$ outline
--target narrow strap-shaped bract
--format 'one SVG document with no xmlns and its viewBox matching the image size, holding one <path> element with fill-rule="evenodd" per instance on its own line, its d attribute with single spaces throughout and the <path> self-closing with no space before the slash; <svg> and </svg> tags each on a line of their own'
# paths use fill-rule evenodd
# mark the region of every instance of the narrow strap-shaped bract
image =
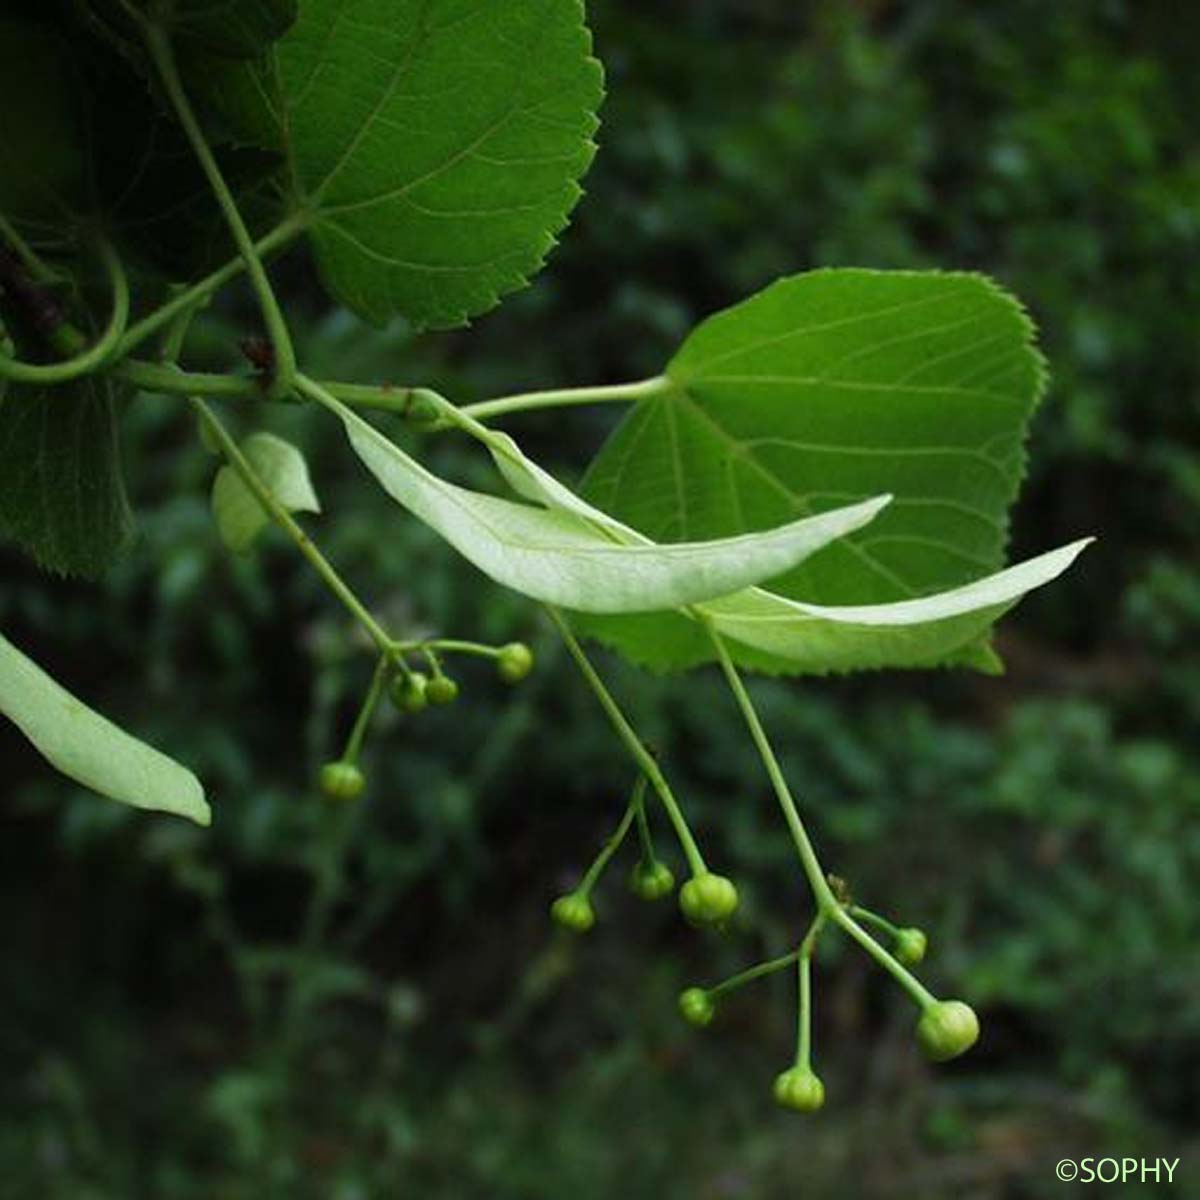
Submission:
<svg viewBox="0 0 1200 1200">
<path fill-rule="evenodd" d="M 212 818 L 202 785 L 192 772 L 145 743 L 133 737 L 74 697 L 0 634 L 0 712 L 14 722 L 41 754 L 60 772 L 93 791 L 138 808 L 178 814 L 205 826 Z"/>
</svg>

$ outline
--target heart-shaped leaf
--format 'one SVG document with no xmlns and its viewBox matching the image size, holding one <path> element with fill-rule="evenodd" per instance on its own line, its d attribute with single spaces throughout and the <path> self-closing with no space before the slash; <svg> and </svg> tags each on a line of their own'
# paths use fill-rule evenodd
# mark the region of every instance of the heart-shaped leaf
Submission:
<svg viewBox="0 0 1200 1200">
<path fill-rule="evenodd" d="M 14 722 L 37 749 L 60 772 L 93 791 L 138 808 L 182 815 L 206 827 L 212 818 L 201 784 L 190 771 L 155 749 L 134 738 L 75 698 L 0 634 L 0 712 Z"/>
<path fill-rule="evenodd" d="M 871 527 L 824 549 L 770 586 L 782 598 L 829 606 L 887 604 L 958 588 L 1002 567 L 1008 510 L 1020 483 L 1026 426 L 1044 385 L 1044 371 L 1028 319 L 1013 299 L 979 275 L 851 270 L 817 271 L 784 280 L 698 326 L 666 369 L 670 386 L 635 406 L 593 463 L 582 490 L 599 507 L 657 540 L 724 536 L 762 528 L 885 490 L 896 499 Z M 708 660 L 712 651 L 687 622 L 667 614 L 625 622 L 608 619 L 580 625 L 645 664 L 666 670 Z M 837 669 L 913 664 L 907 651 L 890 659 L 877 639 L 837 649 Z M 758 651 L 745 664 L 782 671 L 835 669 L 808 654 L 775 660 Z M 961 644 L 929 662 L 986 658 L 984 647 Z"/>
<path fill-rule="evenodd" d="M 593 158 L 596 114 L 604 89 L 579 0 L 509 0 L 494 4 L 449 0 L 305 0 L 295 25 L 256 67 L 234 67 L 214 103 L 247 140 L 286 151 L 296 207 L 309 216 L 309 231 L 325 283 L 342 302 L 370 321 L 382 322 L 399 313 L 418 326 L 449 328 L 489 309 L 538 271 L 581 194 L 578 182 Z"/>
</svg>

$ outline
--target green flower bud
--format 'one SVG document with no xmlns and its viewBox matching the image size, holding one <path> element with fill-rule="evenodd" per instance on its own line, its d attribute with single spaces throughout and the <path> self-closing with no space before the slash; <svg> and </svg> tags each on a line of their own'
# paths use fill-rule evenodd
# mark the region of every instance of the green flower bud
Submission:
<svg viewBox="0 0 1200 1200">
<path fill-rule="evenodd" d="M 773 1087 L 773 1094 L 777 1103 L 783 1107 L 804 1113 L 812 1113 L 820 1109 L 824 1103 L 824 1086 L 819 1077 L 809 1068 L 797 1066 L 784 1071 L 776 1077 Z"/>
<path fill-rule="evenodd" d="M 448 705 L 455 701 L 459 692 L 459 686 L 454 680 L 444 675 L 435 675 L 425 687 L 425 696 L 429 703 L 435 705 Z"/>
<path fill-rule="evenodd" d="M 918 1042 L 928 1058 L 935 1062 L 948 1061 L 966 1052 L 978 1040 L 980 1028 L 977 1016 L 970 1006 L 959 1000 L 939 1001 L 924 1010 L 920 1018 L 916 1030 Z"/>
<path fill-rule="evenodd" d="M 391 681 L 390 696 L 393 703 L 400 711 L 411 714 L 425 710 L 428 702 L 427 693 L 429 681 L 426 675 L 420 672 L 400 673 Z"/>
<path fill-rule="evenodd" d="M 365 786 L 365 778 L 361 770 L 354 764 L 343 761 L 326 762 L 321 768 L 319 775 L 319 786 L 323 796 L 332 801 L 348 801 L 356 799 L 363 791 Z"/>
<path fill-rule="evenodd" d="M 534 659 L 531 649 L 523 643 L 515 642 L 501 647 L 497 659 L 497 670 L 501 678 L 509 684 L 516 684 L 528 676 L 534 666 Z"/>
<path fill-rule="evenodd" d="M 631 890 L 641 899 L 649 902 L 657 900 L 669 895 L 674 888 L 675 880 L 672 871 L 663 863 L 659 861 L 648 862 L 639 861 L 632 870 L 629 881 Z"/>
<path fill-rule="evenodd" d="M 586 896 L 576 892 L 572 892 L 558 897 L 551 906 L 551 916 L 556 924 L 578 934 L 586 932 L 595 924 L 595 914 L 590 902 Z"/>
<path fill-rule="evenodd" d="M 738 907 L 738 894 L 735 886 L 728 878 L 709 872 L 691 878 L 680 890 L 679 903 L 685 918 L 694 925 L 703 926 L 719 925 L 726 921 Z"/>
<path fill-rule="evenodd" d="M 913 966 L 920 963 L 925 958 L 927 947 L 927 937 L 922 929 L 915 927 L 909 927 L 898 930 L 893 951 L 895 958 L 902 964 L 906 966 Z"/>
<path fill-rule="evenodd" d="M 680 994 L 678 1001 L 679 1010 L 685 1021 L 694 1026 L 700 1028 L 708 1026 L 714 1018 L 716 1009 L 715 1003 L 705 989 L 698 987 L 689 987 Z"/>
</svg>

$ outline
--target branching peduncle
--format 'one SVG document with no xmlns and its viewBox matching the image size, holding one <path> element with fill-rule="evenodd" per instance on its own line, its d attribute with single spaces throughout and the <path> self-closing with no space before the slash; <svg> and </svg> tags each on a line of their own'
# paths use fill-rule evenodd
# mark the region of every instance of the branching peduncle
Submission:
<svg viewBox="0 0 1200 1200">
<path fill-rule="evenodd" d="M 694 609 L 692 614 L 707 630 L 719 663 L 761 757 L 775 792 L 821 915 L 838 926 L 884 968 L 922 1009 L 937 1002 L 936 998 L 891 954 L 868 934 L 854 919 L 835 895 L 828 882 L 779 764 L 748 693 L 722 639 L 709 618 Z"/>
<path fill-rule="evenodd" d="M 561 614 L 551 606 L 545 606 L 545 610 L 582 674 L 594 693 L 617 733 L 638 766 L 658 795 L 672 824 L 693 876 L 707 874 L 707 866 L 683 815 L 682 811 L 656 759 L 642 742 L 601 679 Z"/>
<path fill-rule="evenodd" d="M 286 322 L 257 250 L 192 108 L 181 80 L 169 37 L 162 27 L 148 21 L 143 27 L 143 34 L 150 54 L 172 106 L 214 193 L 244 264 L 257 298 L 274 355 L 271 385 L 268 394 L 271 399 L 283 399 L 291 393 L 296 369 L 295 354 Z"/>
<path fill-rule="evenodd" d="M 128 280 L 120 259 L 107 239 L 101 238 L 98 245 L 99 253 L 109 280 L 111 295 L 111 314 L 106 328 L 94 343 L 66 360 L 45 364 L 31 364 L 17 361 L 0 354 L 0 378 L 14 382 L 50 385 L 64 383 L 95 372 L 102 367 L 115 351 L 128 320 L 130 299 Z"/>
<path fill-rule="evenodd" d="M 701 613 L 693 612 L 694 617 L 706 628 L 727 682 L 741 711 L 774 789 L 819 910 L 830 913 L 841 907 L 829 885 L 780 766 L 749 696 L 723 641 L 708 618 Z"/>
<path fill-rule="evenodd" d="M 234 440 L 205 402 L 193 397 L 191 402 L 204 426 L 214 439 L 228 462 L 272 519 L 288 536 L 321 577 L 326 585 L 356 619 L 383 655 L 394 656 L 396 644 L 373 617 L 284 506 L 280 504 L 240 450 Z"/>
</svg>

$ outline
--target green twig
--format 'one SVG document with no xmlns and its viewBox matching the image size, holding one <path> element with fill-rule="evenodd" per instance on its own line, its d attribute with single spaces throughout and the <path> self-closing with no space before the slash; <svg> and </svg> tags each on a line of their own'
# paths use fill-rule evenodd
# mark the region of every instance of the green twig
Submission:
<svg viewBox="0 0 1200 1200">
<path fill-rule="evenodd" d="M 0 237 L 5 240 L 37 283 L 50 283 L 57 280 L 57 275 L 40 257 L 32 248 L 12 223 L 0 212 Z"/>
<path fill-rule="evenodd" d="M 215 195 L 242 259 L 257 298 L 274 354 L 271 385 L 268 394 L 272 399 L 281 399 L 290 394 L 296 370 L 296 358 L 287 325 L 254 243 L 244 223 L 241 214 L 191 106 L 180 77 L 169 37 L 161 26 L 148 21 L 143 29 L 146 44 L 172 106 Z"/>
<path fill-rule="evenodd" d="M 99 251 L 111 288 L 111 312 L 107 326 L 98 339 L 90 346 L 67 360 L 44 364 L 32 364 L 16 361 L 0 353 L 0 378 L 22 383 L 59 384 L 90 374 L 102 367 L 114 352 L 128 321 L 130 295 L 127 276 L 119 257 L 106 239 L 99 242 Z"/>
<path fill-rule="evenodd" d="M 128 359 L 114 365 L 111 372 L 113 376 L 151 393 L 180 396 L 189 400 L 197 396 L 230 399 L 250 399 L 263 396 L 262 383 L 253 377 L 224 374 L 185 372 L 171 365 L 135 359 Z"/>
<path fill-rule="evenodd" d="M 118 343 L 113 358 L 125 358 L 165 326 L 169 325 L 180 313 L 187 312 L 209 298 L 248 268 L 246 260 L 240 257 L 231 261 L 201 280 L 179 292 L 144 318 L 130 325 Z M 253 243 L 254 257 L 259 263 L 288 244 L 306 229 L 306 219 L 299 213 L 283 221 L 273 230 Z"/>
</svg>

